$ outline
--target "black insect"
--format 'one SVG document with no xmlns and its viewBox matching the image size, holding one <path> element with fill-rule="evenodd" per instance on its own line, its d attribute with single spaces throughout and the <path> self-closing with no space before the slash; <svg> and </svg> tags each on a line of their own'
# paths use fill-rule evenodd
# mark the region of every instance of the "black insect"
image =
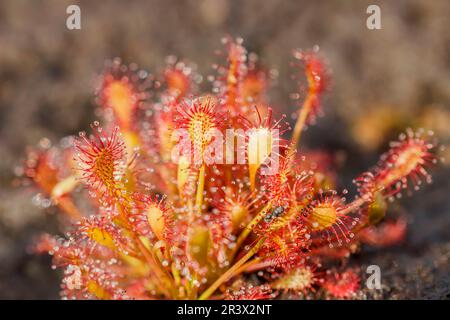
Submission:
<svg viewBox="0 0 450 320">
<path fill-rule="evenodd" d="M 281 206 L 279 206 L 275 208 L 272 213 L 272 217 L 277 217 L 281 216 L 284 212 L 285 211 L 285 207 Z"/>
<path fill-rule="evenodd" d="M 285 207 L 281 206 L 277 206 L 279 207 L 275 207 L 273 211 L 265 215 L 264 220 L 267 223 L 271 222 L 274 219 L 280 216 L 284 213 L 285 209 Z"/>
</svg>

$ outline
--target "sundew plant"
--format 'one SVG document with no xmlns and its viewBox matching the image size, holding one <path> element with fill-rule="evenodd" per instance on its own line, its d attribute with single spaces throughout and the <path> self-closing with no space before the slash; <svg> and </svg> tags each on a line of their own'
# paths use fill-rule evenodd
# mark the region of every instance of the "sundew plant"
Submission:
<svg viewBox="0 0 450 320">
<path fill-rule="evenodd" d="M 33 182 L 40 192 L 33 200 L 45 206 L 54 205 L 64 217 L 61 236 L 43 235 L 33 246 L 35 252 L 53 255 L 53 268 L 62 268 L 61 298 L 66 299 L 271 299 L 288 295 L 308 299 L 357 298 L 360 291 L 360 270 L 343 263 L 364 244 L 383 246 L 399 242 L 405 234 L 405 218 L 385 219 L 388 203 L 430 181 L 429 167 L 437 161 L 433 153 L 436 145 L 429 132 L 408 130 L 395 141 L 374 167 L 354 178 L 357 192 L 350 200 L 346 190 L 337 190 L 335 171 L 326 152 L 303 151 L 301 136 L 305 128 L 313 124 L 322 113 L 321 97 L 329 89 L 330 73 L 317 50 L 293 52 L 292 70 L 298 80 L 292 129 L 285 116 L 271 108 L 267 93 L 271 78 L 270 73 L 260 66 L 255 54 L 249 54 L 238 39 L 225 38 L 221 56 L 225 63 L 214 67 L 216 76 L 205 78 L 211 86 L 210 92 L 202 93 L 199 85 L 203 78 L 190 63 L 169 56 L 163 74 L 152 75 L 133 64 L 124 65 L 119 58 L 107 62 L 103 74 L 98 78 L 96 92 L 100 122 L 94 122 L 89 132 L 65 138 L 53 147 L 46 138 L 28 153 L 23 170 L 23 181 Z"/>
</svg>

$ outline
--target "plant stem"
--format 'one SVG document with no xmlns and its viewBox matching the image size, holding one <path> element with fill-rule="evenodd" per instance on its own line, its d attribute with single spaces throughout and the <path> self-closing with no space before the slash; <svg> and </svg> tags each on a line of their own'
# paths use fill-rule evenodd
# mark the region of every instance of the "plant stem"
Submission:
<svg viewBox="0 0 450 320">
<path fill-rule="evenodd" d="M 58 207 L 62 209 L 64 213 L 66 213 L 69 217 L 75 221 L 76 221 L 80 220 L 82 216 L 73 202 L 68 196 L 64 196 L 57 200 L 57 203 Z"/>
<path fill-rule="evenodd" d="M 340 214 L 347 214 L 352 212 L 358 209 L 368 201 L 369 200 L 362 198 L 364 197 L 361 197 L 357 199 L 348 204 L 343 210 L 339 211 Z"/>
<path fill-rule="evenodd" d="M 264 217 L 271 206 L 271 202 L 269 202 L 250 222 L 243 230 L 240 235 L 239 235 L 232 253 L 231 259 L 233 259 L 240 247 L 253 229 L 261 220 Z"/>
<path fill-rule="evenodd" d="M 205 180 L 205 164 L 203 163 L 199 171 L 198 184 L 196 196 L 196 208 L 199 213 L 201 213 L 203 200 L 203 195 Z"/>
<path fill-rule="evenodd" d="M 297 149 L 296 148 L 301 137 L 301 134 L 303 130 L 306 123 L 306 121 L 311 110 L 313 105 L 313 99 L 311 95 L 312 94 L 308 94 L 303 104 L 296 122 L 293 132 L 290 145 L 289 154 L 293 153 L 293 151 Z"/>
<path fill-rule="evenodd" d="M 249 164 L 249 172 L 250 188 L 252 192 L 255 190 L 256 186 L 256 181 L 255 183 L 256 177 L 256 173 L 259 167 L 258 165 L 253 164 Z"/>
<path fill-rule="evenodd" d="M 245 272 L 250 268 L 255 265 L 256 265 L 260 264 L 261 258 L 257 257 L 247 262 L 240 267 L 236 272 L 238 274 Z"/>
<path fill-rule="evenodd" d="M 159 287 L 166 296 L 170 297 L 171 295 L 167 288 L 166 288 L 165 284 L 169 284 L 169 289 L 172 293 L 172 297 L 174 293 L 171 288 L 170 281 L 166 276 L 163 270 L 160 269 L 157 265 L 156 259 L 155 258 L 151 251 L 147 250 L 147 249 L 139 238 L 135 238 L 139 249 L 147 262 L 151 268 L 155 275 L 155 277 L 160 283 Z M 166 277 L 166 281 L 162 280 Z"/>
<path fill-rule="evenodd" d="M 247 261 L 256 253 L 257 253 L 260 248 L 263 244 L 266 238 L 263 237 L 238 261 L 229 269 L 224 273 L 206 290 L 202 294 L 199 298 L 199 300 L 205 300 L 209 298 L 215 291 L 220 285 L 227 281 L 234 276 L 238 274 L 240 267 Z"/>
<path fill-rule="evenodd" d="M 147 248 L 139 237 L 136 235 L 132 238 L 134 238 L 139 250 L 154 273 L 157 281 L 160 282 L 160 289 L 169 297 L 175 294 L 173 283 L 169 275 L 162 265 L 161 265 L 159 260 L 157 259 L 152 251 L 147 249 Z M 131 229 L 128 222 L 127 211 L 123 204 L 117 201 L 117 206 L 120 214 L 125 224 L 126 229 Z M 123 195 L 123 199 L 129 204 L 129 198 Z M 168 286 L 169 291 L 166 290 Z"/>
</svg>

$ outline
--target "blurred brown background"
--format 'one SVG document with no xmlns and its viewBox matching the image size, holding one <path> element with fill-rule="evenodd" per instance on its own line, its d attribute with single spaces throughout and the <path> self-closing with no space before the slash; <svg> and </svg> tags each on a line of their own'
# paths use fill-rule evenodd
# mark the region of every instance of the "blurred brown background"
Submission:
<svg viewBox="0 0 450 320">
<path fill-rule="evenodd" d="M 289 63 L 291 49 L 319 45 L 333 72 L 333 88 L 325 102 L 325 117 L 305 135 L 307 145 L 346 153 L 347 159 L 341 183 L 348 185 L 355 174 L 374 164 L 378 155 L 404 126 L 425 126 L 434 130 L 443 144 L 448 143 L 450 134 L 450 2 L 445 0 L 377 1 L 297 1 L 254 0 L 236 1 L 214 0 L 166 1 L 46 1 L 3 0 L 0 4 L 0 298 L 58 298 L 58 274 L 50 269 L 50 258 L 30 255 L 26 250 L 34 236 L 44 231 L 57 232 L 57 217 L 49 210 L 42 210 L 32 205 L 32 192 L 12 187 L 14 173 L 27 145 L 35 145 L 41 137 L 48 137 L 53 141 L 86 128 L 94 118 L 92 79 L 101 69 L 105 59 L 120 56 L 127 62 L 134 62 L 154 73 L 163 68 L 165 55 L 173 54 L 197 63 L 199 71 L 205 76 L 212 73 L 211 65 L 220 61 L 212 52 L 221 48 L 220 39 L 227 34 L 244 37 L 246 48 L 257 53 L 265 66 L 279 69 L 278 85 L 271 90 L 273 103 L 288 113 L 292 112 L 289 94 L 294 90 Z M 449 169 L 445 165 L 434 171 L 435 183 L 399 203 L 409 215 L 411 223 L 406 244 L 393 248 L 380 250 L 368 249 L 353 259 L 359 264 L 380 264 L 385 289 L 372 297 L 397 298 L 449 298 L 450 232 Z M 66 30 L 66 6 L 77 3 L 81 8 L 82 30 Z M 366 9 L 369 4 L 377 4 L 381 7 L 382 29 L 371 31 L 366 28 Z"/>
</svg>

